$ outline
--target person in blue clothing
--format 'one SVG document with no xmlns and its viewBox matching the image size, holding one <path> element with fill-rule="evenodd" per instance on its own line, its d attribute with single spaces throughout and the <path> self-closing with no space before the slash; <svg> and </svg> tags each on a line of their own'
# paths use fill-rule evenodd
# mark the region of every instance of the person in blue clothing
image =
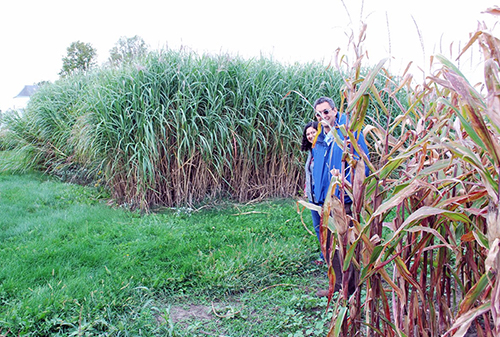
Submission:
<svg viewBox="0 0 500 337">
<path fill-rule="evenodd" d="M 314 106 L 315 114 L 319 114 L 321 118 L 322 131 L 318 136 L 312 150 L 312 155 L 314 158 L 313 179 L 314 183 L 313 193 L 316 199 L 317 204 L 322 205 L 324 203 L 332 177 L 334 176 L 344 177 L 347 181 L 351 182 L 355 172 L 349 166 L 347 162 L 342 163 L 343 150 L 335 141 L 333 135 L 334 131 L 344 141 L 344 137 L 338 127 L 346 124 L 347 120 L 345 115 L 340 115 L 333 100 L 328 97 L 321 97 L 315 101 Z M 336 249 L 332 261 L 332 265 L 336 275 L 336 282 L 334 291 L 338 291 L 341 287 L 342 267 Z M 348 215 L 352 215 L 352 201 L 348 195 L 336 187 L 335 194 L 344 204 L 345 210 Z M 362 133 L 358 134 L 360 135 L 355 134 L 359 146 L 368 158 L 368 149 Z M 349 293 L 354 292 L 356 286 L 354 276 L 352 276 L 349 283 Z M 354 157 L 360 160 L 359 154 L 353 150 Z M 364 174 L 368 175 L 369 172 L 367 168 Z"/>
<path fill-rule="evenodd" d="M 313 173 L 314 163 L 314 159 L 312 155 L 312 145 L 313 141 L 316 136 L 318 129 L 318 121 L 309 121 L 305 126 L 303 130 L 303 134 L 301 146 L 301 151 L 307 151 L 308 155 L 305 166 L 305 173 L 306 177 L 305 184 L 305 195 L 310 203 L 317 204 L 313 191 L 314 187 Z M 311 213 L 313 225 L 317 237 L 319 242 L 320 226 L 320 214 L 315 210 L 311 210 Z M 314 261 L 316 265 L 324 265 L 324 258 L 321 250 L 319 259 Z"/>
<path fill-rule="evenodd" d="M 313 155 L 315 159 L 315 169 L 313 173 L 313 178 L 316 183 L 315 185 L 314 192 L 318 202 L 322 204 L 325 199 L 331 179 L 333 175 L 341 175 L 343 150 L 334 140 L 332 132 L 336 132 L 342 141 L 344 138 L 338 127 L 341 125 L 345 125 L 347 120 L 345 115 L 340 116 L 332 99 L 328 97 L 322 97 L 315 101 L 314 107 L 315 112 L 320 114 L 323 131 L 319 136 L 313 149 Z M 362 133 L 354 135 L 358 137 L 357 142 L 368 158 L 368 149 Z M 344 173 L 345 179 L 350 182 L 354 173 L 348 165 L 345 164 Z M 344 203 L 351 204 L 353 203 L 347 194 L 344 194 Z M 334 193 L 339 199 L 341 192 L 338 187 Z M 359 154 L 353 150 L 355 158 L 360 159 Z M 368 168 L 366 167 L 365 175 L 369 174 Z"/>
</svg>

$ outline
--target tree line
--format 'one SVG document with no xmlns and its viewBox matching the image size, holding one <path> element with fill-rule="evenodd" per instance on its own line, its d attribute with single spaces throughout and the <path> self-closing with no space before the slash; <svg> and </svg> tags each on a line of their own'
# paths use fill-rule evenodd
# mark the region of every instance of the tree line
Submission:
<svg viewBox="0 0 500 337">
<path fill-rule="evenodd" d="M 71 43 L 67 49 L 67 53 L 62 59 L 62 68 L 58 75 L 64 77 L 79 72 L 85 72 L 97 66 L 97 50 L 93 47 L 91 43 L 87 43 L 79 41 L 76 41 Z M 148 48 L 144 40 L 137 35 L 132 37 L 121 37 L 110 51 L 110 55 L 107 61 L 108 66 L 117 66 L 123 63 L 129 62 L 138 57 L 142 57 L 148 52 Z"/>
</svg>

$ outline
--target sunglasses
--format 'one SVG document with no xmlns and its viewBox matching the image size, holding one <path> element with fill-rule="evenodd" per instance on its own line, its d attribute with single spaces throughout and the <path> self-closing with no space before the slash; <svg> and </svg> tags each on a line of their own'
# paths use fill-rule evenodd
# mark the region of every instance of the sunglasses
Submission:
<svg viewBox="0 0 500 337">
<path fill-rule="evenodd" d="M 317 112 L 316 114 L 319 115 L 325 114 L 329 114 L 333 109 L 325 109 L 325 110 Z"/>
<path fill-rule="evenodd" d="M 332 109 L 326 109 L 322 111 L 316 111 L 315 115 L 318 117 L 322 117 L 323 114 L 327 115 L 332 111 L 334 110 Z"/>
</svg>

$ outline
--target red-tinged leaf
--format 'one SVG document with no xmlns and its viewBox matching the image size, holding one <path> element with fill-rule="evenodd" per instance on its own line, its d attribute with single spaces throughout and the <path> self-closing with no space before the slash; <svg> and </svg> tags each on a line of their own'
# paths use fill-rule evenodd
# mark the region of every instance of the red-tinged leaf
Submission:
<svg viewBox="0 0 500 337">
<path fill-rule="evenodd" d="M 461 95 L 465 103 L 463 109 L 469 118 L 472 127 L 482 141 L 480 144 L 493 156 L 495 167 L 500 166 L 500 156 L 499 154 L 500 150 L 497 142 L 492 139 L 489 131 L 483 119 L 481 114 L 478 110 L 478 105 L 484 105 L 484 103 L 479 101 L 475 98 L 479 96 L 467 81 L 462 77 L 455 74 L 454 72 L 446 71 L 444 74 L 446 78 L 451 84 L 456 92 Z M 471 93 L 471 92 L 474 92 L 474 98 Z M 456 115 L 460 117 L 460 113 Z"/>
<path fill-rule="evenodd" d="M 474 235 L 472 231 L 467 232 L 466 234 L 462 235 L 461 240 L 463 242 L 471 242 L 475 241 L 475 239 Z"/>
<path fill-rule="evenodd" d="M 494 164 L 497 168 L 500 164 L 500 157 L 499 153 L 500 151 L 497 140 L 492 140 L 490 132 L 483 119 L 481 115 L 474 106 L 465 106 L 464 108 L 468 115 L 471 120 L 473 128 L 474 128 L 479 136 L 482 140 L 489 154 L 493 156 Z"/>
<path fill-rule="evenodd" d="M 460 121 L 462 126 L 466 133 L 474 142 L 474 143 L 485 151 L 487 151 L 487 149 L 480 137 L 472 126 L 462 114 L 455 108 L 457 117 L 458 117 Z"/>
<path fill-rule="evenodd" d="M 415 221 L 419 221 L 426 218 L 430 216 L 438 215 L 442 215 L 454 221 L 458 221 L 466 223 L 470 223 L 470 219 L 465 215 L 461 213 L 446 210 L 446 209 L 424 206 L 419 209 L 415 212 L 410 215 L 401 226 L 400 229 L 405 227 L 411 223 Z"/>
<path fill-rule="evenodd" d="M 406 156 L 407 155 L 403 156 L 399 156 L 393 159 L 391 159 L 383 166 L 379 172 L 378 177 L 379 175 L 379 179 L 385 179 L 397 169 L 411 157 L 410 155 Z"/>
<path fill-rule="evenodd" d="M 465 77 L 461 72 L 458 67 L 455 66 L 452 62 L 442 55 L 440 54 L 438 54 L 434 56 L 444 65 L 449 69 L 450 69 L 455 73 L 459 75 L 463 78 L 465 78 Z M 447 86 L 445 85 L 445 87 L 449 87 Z"/>
<path fill-rule="evenodd" d="M 402 331 L 389 319 L 383 316 L 380 316 L 380 317 L 386 324 L 390 326 L 397 335 L 397 336 L 402 337 L 407 337 L 407 335 Z M 385 335 L 381 332 L 379 332 L 379 335 L 381 336 Z M 364 324 L 370 326 L 369 324 L 363 323 Z"/>
<path fill-rule="evenodd" d="M 366 322 L 362 322 L 360 323 L 369 328 L 370 332 L 375 333 L 376 333 L 375 336 L 385 336 L 385 334 L 380 329 L 376 327 L 372 324 L 370 324 Z M 386 320 L 383 316 L 380 317 L 388 324 L 392 326 L 394 325 L 389 322 L 387 322 L 387 318 Z"/>
<path fill-rule="evenodd" d="M 369 168 L 370 172 L 374 172 L 376 171 L 375 167 L 370 161 L 368 158 L 366 153 L 362 150 L 357 141 L 357 138 L 353 136 L 355 135 L 349 130 L 347 130 L 347 135 L 348 137 L 351 141 L 351 143 L 354 148 L 354 149 L 359 155 L 362 160 Z"/>
<path fill-rule="evenodd" d="M 355 107 L 358 102 L 368 91 L 371 87 L 378 75 L 383 66 L 388 59 L 383 59 L 372 69 L 368 75 L 363 81 L 361 85 L 355 95 L 350 101 L 348 106 L 345 112 L 350 112 Z"/>
<path fill-rule="evenodd" d="M 463 283 L 463 281 L 454 268 L 448 268 L 448 271 L 452 276 L 455 281 L 456 284 L 460 287 L 460 291 L 463 293 L 465 293 L 466 292 L 465 287 Z"/>
<path fill-rule="evenodd" d="M 436 172 L 443 171 L 447 170 L 453 163 L 449 160 L 437 160 L 436 162 L 420 171 L 421 176 L 426 176 Z"/>
<path fill-rule="evenodd" d="M 458 316 L 455 321 L 453 325 L 443 336 L 444 337 L 451 335 L 454 337 L 462 337 L 466 335 L 468 330 L 470 326 L 474 320 L 490 310 L 491 308 L 491 302 L 488 301 L 480 306 L 472 310 L 468 310 L 468 311 Z"/>
<path fill-rule="evenodd" d="M 372 254 L 370 258 L 369 264 L 371 264 L 375 262 L 379 257 L 384 249 L 384 246 L 376 246 L 373 250 Z"/>
<path fill-rule="evenodd" d="M 373 270 L 373 264 L 367 264 L 369 265 L 365 265 L 361 270 L 360 275 L 360 282 L 362 282 L 365 280 L 374 273 Z"/>
<path fill-rule="evenodd" d="M 379 105 L 379 106 L 384 113 L 386 115 L 390 115 L 391 113 L 386 106 L 387 103 L 383 101 L 377 88 L 374 84 L 372 84 L 371 89 L 372 96 L 373 96 Z M 403 86 L 408 84 L 408 82 L 406 82 L 412 78 L 411 74 L 410 76 L 405 76 L 405 77 L 401 83 L 401 85 L 393 91 L 393 94 L 402 88 Z M 385 94 L 385 91 L 381 91 L 384 92 Z"/>
<path fill-rule="evenodd" d="M 476 230 L 474 230 L 473 233 L 477 243 L 482 247 L 486 249 L 489 249 L 489 245 L 487 237 L 480 231 Z"/>
<path fill-rule="evenodd" d="M 482 189 L 478 191 L 475 191 L 471 192 L 460 196 L 449 198 L 438 204 L 435 206 L 442 208 L 448 208 L 449 205 L 460 204 L 464 204 L 475 201 L 486 196 L 488 194 L 486 190 Z M 472 209 L 468 209 L 471 213 L 472 213 Z M 474 214 L 478 215 L 477 213 Z"/>
<path fill-rule="evenodd" d="M 412 274 L 410 273 L 402 259 L 399 256 L 394 259 L 395 263 L 396 261 L 396 266 L 399 273 L 405 280 L 413 286 L 414 286 L 418 293 L 421 297 L 422 300 L 424 300 L 424 297 L 422 289 L 419 284 L 417 280 L 414 279 Z"/>
<path fill-rule="evenodd" d="M 344 321 L 347 311 L 347 307 L 343 306 L 341 306 L 335 319 L 335 323 L 332 327 L 328 333 L 327 337 L 338 337 L 340 334 L 342 326 L 342 324 Z"/>
<path fill-rule="evenodd" d="M 464 208 L 464 211 L 471 214 L 472 215 L 476 216 L 485 217 L 487 212 L 485 207 L 480 209 L 478 208 Z"/>
<path fill-rule="evenodd" d="M 480 296 L 487 288 L 490 284 L 490 281 L 493 275 L 488 272 L 483 274 L 479 280 L 468 292 L 460 304 L 459 316 L 465 313 L 471 309 Z"/>
<path fill-rule="evenodd" d="M 477 40 L 482 33 L 481 31 L 477 31 L 472 37 L 464 48 L 463 47 L 461 53 L 457 56 L 456 60 L 457 60 L 473 45 Z"/>
<path fill-rule="evenodd" d="M 368 222 L 370 223 L 378 216 L 399 205 L 406 199 L 411 196 L 423 186 L 422 182 L 418 180 L 413 180 L 410 184 L 391 197 L 390 199 L 385 202 L 373 213 Z"/>
<path fill-rule="evenodd" d="M 364 94 L 361 98 L 356 105 L 356 108 L 352 116 L 352 119 L 350 127 L 350 130 L 360 132 L 363 127 L 367 109 L 368 109 L 370 98 L 369 94 Z"/>
<path fill-rule="evenodd" d="M 388 299 L 384 288 L 383 287 L 382 282 L 378 283 L 380 285 L 380 289 L 379 291 L 381 295 L 382 299 L 382 304 L 384 309 L 384 313 L 388 320 L 389 319 L 391 318 L 391 313 Z"/>
<path fill-rule="evenodd" d="M 327 274 L 329 282 L 329 287 L 328 291 L 327 302 L 326 311 L 328 311 L 334 292 L 335 288 L 336 280 L 335 270 L 334 272 L 333 266 L 328 263 L 328 269 Z M 327 260 L 330 261 L 330 259 Z"/>
<path fill-rule="evenodd" d="M 447 147 L 446 148 L 462 160 L 474 166 L 477 171 L 477 173 L 481 176 L 482 182 L 490 197 L 496 202 L 498 202 L 498 182 L 492 176 L 487 167 L 483 165 L 479 157 L 472 150 L 465 147 L 458 143 L 454 142 L 450 142 L 442 144 Z"/>
<path fill-rule="evenodd" d="M 404 301 L 405 299 L 405 295 L 402 289 L 395 284 L 392 279 L 389 275 L 385 269 L 381 268 L 377 270 L 377 271 L 390 286 L 396 293 L 398 297 Z"/>
<path fill-rule="evenodd" d="M 371 270 L 372 266 L 366 267 L 361 271 L 365 276 L 360 280 L 364 280 L 376 272 L 380 274 L 382 277 L 396 293 L 399 298 L 404 299 L 405 297 L 403 290 L 394 283 L 391 276 L 387 272 L 383 267 L 391 261 L 387 261 L 380 264 L 374 269 Z M 364 228 L 364 230 L 359 234 L 359 238 L 362 239 L 365 245 L 362 251 L 363 256 L 367 261 L 372 253 L 373 255 L 374 247 L 370 240 L 364 232 L 370 227 L 368 223 Z"/>
<path fill-rule="evenodd" d="M 500 8 L 498 7 L 492 7 L 490 8 L 489 8 L 484 12 L 487 13 L 494 15 L 499 15 L 500 17 Z"/>
<path fill-rule="evenodd" d="M 407 228 L 407 232 L 419 232 L 419 231 L 431 233 L 433 235 L 443 242 L 443 243 L 446 247 L 447 248 L 453 251 L 454 249 L 444 238 L 439 232 L 432 228 L 423 226 L 414 226 L 408 229 Z"/>
<path fill-rule="evenodd" d="M 351 261 L 354 255 L 357 244 L 360 241 L 355 241 L 349 248 L 347 251 L 346 256 L 343 263 L 343 270 L 344 272 L 348 270 L 350 265 L 351 265 Z"/>
</svg>

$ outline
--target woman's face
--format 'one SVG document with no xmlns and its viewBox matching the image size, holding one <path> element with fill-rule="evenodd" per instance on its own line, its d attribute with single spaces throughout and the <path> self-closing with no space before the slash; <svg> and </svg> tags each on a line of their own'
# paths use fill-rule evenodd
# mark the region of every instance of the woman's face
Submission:
<svg viewBox="0 0 500 337">
<path fill-rule="evenodd" d="M 306 129 L 306 134 L 307 140 L 311 143 L 312 143 L 317 132 L 317 130 L 313 127 L 311 126 Z"/>
</svg>

